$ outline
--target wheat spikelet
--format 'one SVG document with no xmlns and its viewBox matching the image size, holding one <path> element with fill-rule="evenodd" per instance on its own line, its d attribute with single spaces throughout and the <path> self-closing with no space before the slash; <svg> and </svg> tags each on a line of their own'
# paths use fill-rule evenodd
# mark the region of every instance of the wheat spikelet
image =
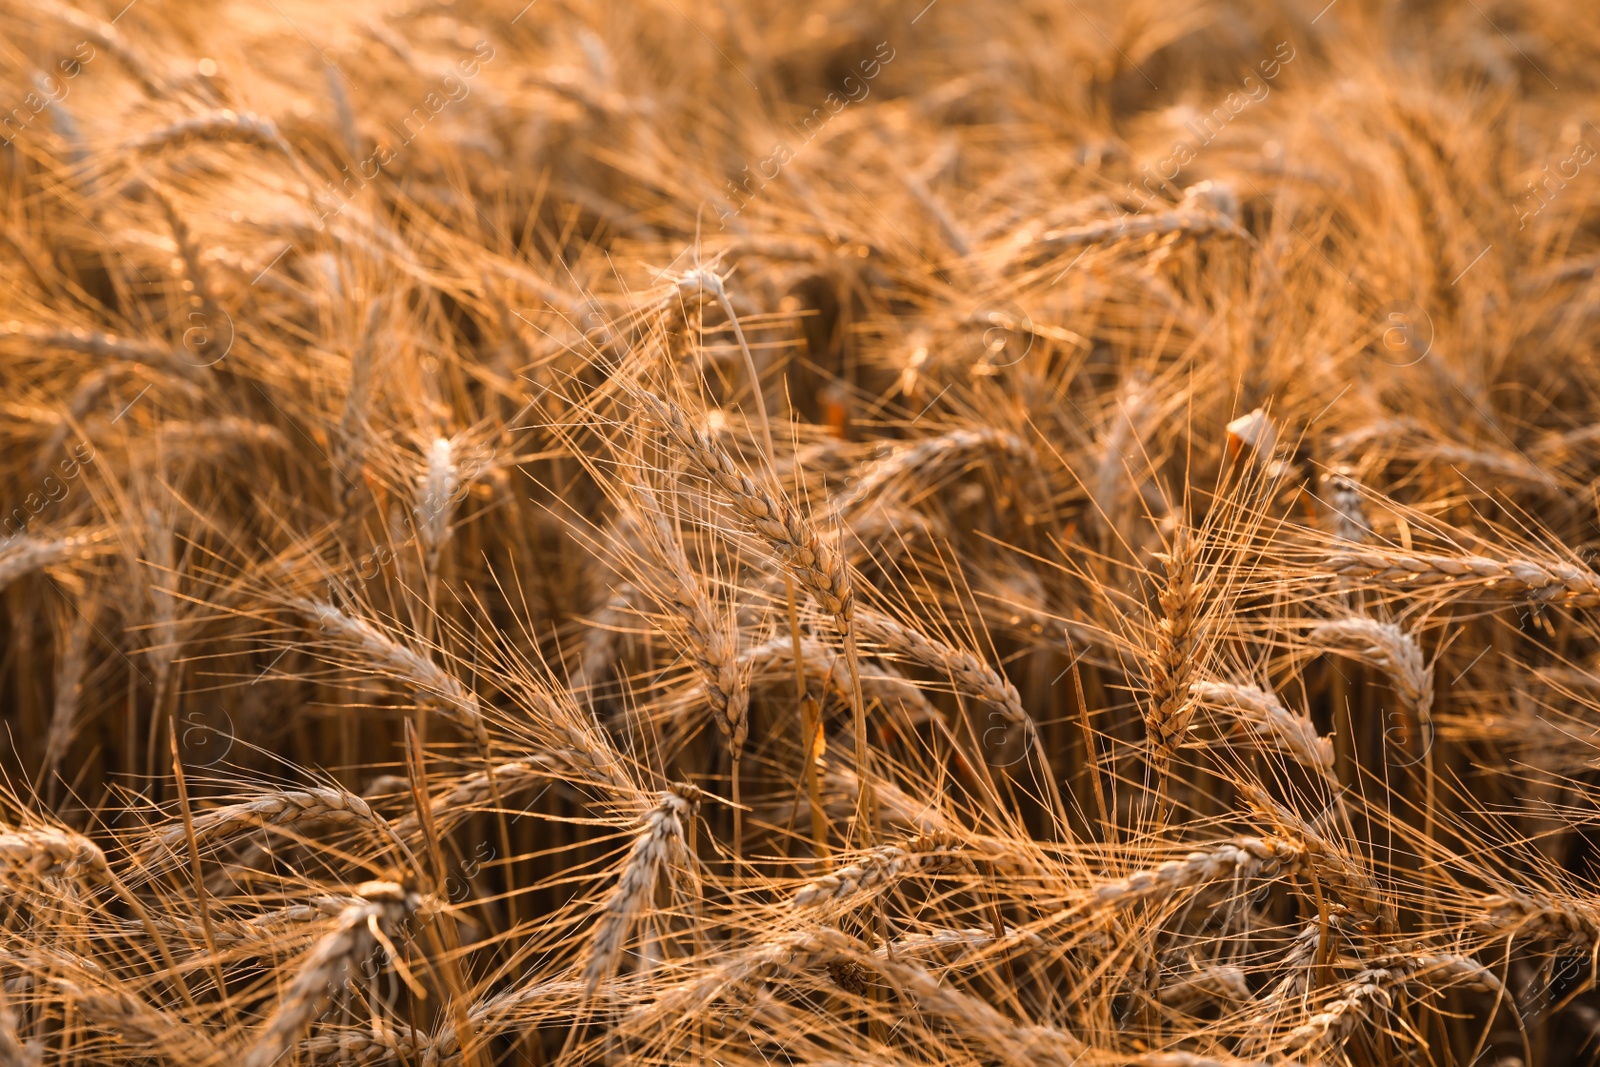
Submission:
<svg viewBox="0 0 1600 1067">
<path fill-rule="evenodd" d="M 630 1022 L 639 1026 L 651 1021 L 687 1017 L 700 1012 L 720 997 L 741 995 L 755 984 L 783 973 L 794 973 L 818 967 L 839 956 L 842 945 L 832 931 L 807 929 L 762 940 L 721 956 L 699 969 L 697 975 L 667 987 L 652 999 L 630 1010 Z"/>
<path fill-rule="evenodd" d="M 16 1017 L 3 990 L 0 990 L 0 1067 L 38 1067 L 43 1060 L 39 1049 L 30 1045 L 24 1045 L 18 1038 Z"/>
<path fill-rule="evenodd" d="M 914 998 L 918 1010 L 938 1015 L 958 1032 L 983 1043 L 993 1052 L 1021 1062 L 1066 1065 L 1077 1063 L 1088 1051 L 1084 1043 L 1074 1035 L 1055 1027 L 1014 1023 L 981 999 L 941 982 L 925 969 L 909 961 L 858 953 L 859 961 L 879 973 Z M 830 931 L 834 938 L 843 937 Z"/>
<path fill-rule="evenodd" d="M 581 773 L 589 768 L 579 761 L 563 760 L 556 755 L 539 754 L 494 764 L 491 768 L 464 776 L 431 798 L 432 820 L 439 832 L 446 832 L 498 797 L 502 802 L 541 783 L 559 779 L 564 771 L 576 770 Z M 394 823 L 394 834 L 403 839 L 413 838 L 422 830 L 418 813 L 409 812 Z M 615 784 L 611 778 L 605 778 L 602 784 Z"/>
<path fill-rule="evenodd" d="M 642 512 L 636 525 L 641 541 L 656 569 L 648 582 L 660 588 L 659 598 L 677 622 L 676 630 L 697 667 L 716 721 L 732 756 L 738 759 L 748 736 L 749 670 L 739 656 L 737 633 L 720 619 L 689 562 L 675 529 L 648 488 L 638 484 L 629 487 Z"/>
<path fill-rule="evenodd" d="M 421 700 L 445 714 L 451 721 L 471 734 L 481 749 L 488 747 L 488 734 L 482 710 L 476 697 L 453 676 L 442 670 L 427 657 L 394 639 L 366 620 L 345 613 L 326 601 L 291 597 L 288 606 L 316 624 L 321 632 L 333 642 L 349 646 L 370 659 L 370 671 L 390 674 L 413 689 Z"/>
<path fill-rule="evenodd" d="M 1298 1053 L 1315 1052 L 1338 1041 L 1349 1033 L 1366 1013 L 1374 1008 L 1387 1009 L 1391 1001 L 1391 988 L 1402 977 L 1395 972 L 1380 968 L 1364 970 L 1338 988 L 1337 995 L 1284 1037 L 1282 1044 L 1285 1052 Z"/>
<path fill-rule="evenodd" d="M 857 624 L 863 637 L 950 678 L 958 690 L 971 694 L 998 709 L 1008 721 L 1031 729 L 1033 724 L 1014 685 L 1002 674 L 984 663 L 974 655 L 934 640 L 914 628 L 903 625 L 883 613 L 871 610 L 857 612 Z"/>
<path fill-rule="evenodd" d="M 113 21 L 106 21 L 54 0 L 42 0 L 35 7 L 66 24 L 97 46 L 115 56 L 140 85 L 147 95 L 158 98 L 164 95 L 163 78 L 156 73 L 156 66 L 142 51 L 134 47 L 116 27 Z"/>
<path fill-rule="evenodd" d="M 1245 970 L 1236 966 L 1210 964 L 1193 960 L 1189 972 L 1174 981 L 1164 982 L 1158 990 L 1158 998 L 1162 1004 L 1184 1010 L 1198 1008 L 1211 1002 L 1226 1005 L 1245 1004 L 1253 998 Z"/>
<path fill-rule="evenodd" d="M 1425 985 L 1437 990 L 1456 988 L 1485 993 L 1498 993 L 1505 987 L 1493 971 L 1477 961 L 1459 954 L 1429 951 L 1416 945 L 1411 952 L 1385 957 L 1374 961 L 1376 967 L 1402 975 L 1408 983 Z"/>
<path fill-rule="evenodd" d="M 160 433 L 163 447 L 180 454 L 185 450 L 192 451 L 198 458 L 209 458 L 215 456 L 218 446 L 233 443 L 251 445 L 283 451 L 291 450 L 289 440 L 280 429 L 255 420 L 232 416 L 191 421 L 171 421 L 161 424 Z"/>
<path fill-rule="evenodd" d="M 1149 698 L 1145 712 L 1147 732 L 1151 740 L 1154 767 L 1161 775 L 1186 734 L 1195 707 L 1189 685 L 1196 668 L 1196 617 L 1200 596 L 1195 573 L 1195 547 L 1188 530 L 1181 528 L 1175 533 L 1169 552 L 1164 556 L 1165 581 L 1158 595 L 1161 615 L 1156 621 L 1155 650 L 1149 664 Z"/>
<path fill-rule="evenodd" d="M 911 841 L 907 846 L 879 846 L 852 863 L 805 885 L 790 898 L 790 907 L 795 910 L 805 910 L 840 903 L 862 893 L 885 887 L 912 873 L 948 866 L 956 857 L 949 839 L 940 834 Z"/>
<path fill-rule="evenodd" d="M 108 536 L 106 531 L 96 530 L 58 538 L 42 538 L 24 534 L 11 536 L 0 542 L 0 590 L 22 577 L 67 562 L 91 558 L 112 550 L 106 543 Z"/>
<path fill-rule="evenodd" d="M 215 1067 L 226 1062 L 226 1051 L 213 1042 L 203 1028 L 193 1026 L 151 1005 L 128 989 L 89 985 L 62 976 L 50 976 L 49 983 L 69 999 L 92 1025 L 125 1041 L 135 1048 L 147 1049 L 179 1067 Z"/>
<path fill-rule="evenodd" d="M 360 1028 L 352 1027 L 317 1034 L 300 1040 L 295 1048 L 308 1062 L 365 1065 L 396 1062 L 422 1063 L 432 1065 L 440 1062 L 437 1057 L 436 1046 L 424 1033 L 406 1026 L 375 1019 L 369 1025 Z"/>
<path fill-rule="evenodd" d="M 1464 595 L 1481 594 L 1493 598 L 1527 599 L 1576 607 L 1600 605 L 1600 577 L 1583 567 L 1550 559 L 1515 558 L 1503 561 L 1475 555 L 1452 556 L 1409 552 L 1367 545 L 1359 550 L 1343 550 L 1330 554 L 1317 563 L 1320 569 L 1332 574 L 1378 584 L 1410 589 L 1432 589 Z"/>
<path fill-rule="evenodd" d="M 231 321 L 218 305 L 209 282 L 201 254 L 186 223 L 171 200 L 159 189 L 151 188 L 151 192 L 162 209 L 179 254 L 179 260 L 187 277 L 185 285 L 191 291 L 190 304 L 198 308 L 199 322 L 195 328 L 184 330 L 184 345 L 188 347 L 192 335 L 202 350 L 189 349 L 194 355 L 208 357 L 220 347 L 219 359 L 226 355 L 232 344 L 231 335 L 223 345 L 213 347 L 224 323 Z M 186 326 L 196 323 L 192 312 L 182 320 Z"/>
<path fill-rule="evenodd" d="M 651 902 L 660 868 L 670 862 L 675 848 L 682 848 L 684 820 L 692 817 L 698 792 L 689 786 L 678 786 L 660 794 L 658 804 L 645 815 L 643 828 L 636 838 L 618 880 L 595 925 L 590 957 L 583 973 L 589 995 L 616 969 L 630 930 Z"/>
<path fill-rule="evenodd" d="M 0 830 L 0 867 L 13 877 L 22 875 L 102 878 L 110 876 L 104 850 L 87 838 L 64 829 L 44 827 Z"/>
<path fill-rule="evenodd" d="M 920 955 L 944 955 L 954 950 L 958 959 L 976 950 L 1000 943 L 1021 943 L 1036 949 L 1046 947 L 1047 942 L 1037 935 L 1005 926 L 998 934 L 993 927 L 968 927 L 959 929 L 943 928 L 932 931 L 904 935 L 876 950 L 875 954 L 881 956 Z"/>
<path fill-rule="evenodd" d="M 194 115 L 143 134 L 127 143 L 127 150 L 141 154 L 149 154 L 202 142 L 230 142 L 275 149 L 291 160 L 296 159 L 293 150 L 283 138 L 276 124 L 269 118 L 249 112 L 238 112 L 228 109 L 219 109 Z"/>
<path fill-rule="evenodd" d="M 938 712 L 915 684 L 900 676 L 865 663 L 861 665 L 860 679 L 865 697 L 907 709 L 913 719 L 924 720 L 937 716 Z M 779 637 L 741 650 L 739 657 L 740 669 L 748 672 L 752 684 L 761 681 L 774 682 L 792 677 L 795 651 L 789 637 Z M 847 698 L 851 692 L 851 680 L 846 659 L 835 648 L 815 639 L 805 639 L 801 645 L 801 655 L 808 679 L 819 679 Z"/>
<path fill-rule="evenodd" d="M 1274 694 L 1253 685 L 1208 681 L 1192 683 L 1191 692 L 1200 702 L 1229 707 L 1250 732 L 1274 748 L 1286 752 L 1301 765 L 1324 775 L 1331 774 L 1334 764 L 1334 753 L 1331 739 L 1320 736 L 1308 718 L 1288 711 Z"/>
<path fill-rule="evenodd" d="M 1169 860 L 1152 869 L 1140 871 L 1096 887 L 1087 898 L 1086 905 L 1091 910 L 1124 907 L 1139 900 L 1167 898 L 1182 890 L 1224 881 L 1289 873 L 1298 868 L 1306 852 L 1300 844 L 1281 838 L 1238 837 L 1229 842 L 1204 850 L 1193 851 L 1181 859 Z"/>
<path fill-rule="evenodd" d="M 1366 515 L 1364 498 L 1353 468 L 1341 466 L 1324 472 L 1321 477 L 1327 499 L 1326 508 L 1335 539 L 1339 541 L 1359 544 L 1370 541 L 1374 532 Z"/>
<path fill-rule="evenodd" d="M 647 391 L 640 392 L 655 417 L 663 426 L 674 443 L 718 489 L 734 512 L 769 548 L 794 581 L 809 592 L 822 611 L 848 624 L 853 614 L 853 591 L 845 565 L 835 546 L 818 535 L 812 527 L 787 501 L 776 497 L 748 477 L 708 432 L 692 426 L 683 410 L 674 403 Z"/>
<path fill-rule="evenodd" d="M 13 320 L 0 322 L 0 339 L 21 339 L 38 348 L 68 351 L 100 358 L 122 359 L 134 362 L 150 362 L 187 370 L 190 366 L 182 356 L 169 347 L 111 333 L 80 328 L 56 329 L 27 325 Z"/>
<path fill-rule="evenodd" d="M 358 506 L 362 472 L 365 466 L 371 435 L 370 423 L 373 385 L 372 381 L 379 331 L 383 320 L 384 304 L 375 301 L 368 309 L 361 340 L 350 356 L 350 380 L 340 421 L 333 438 L 330 460 L 333 496 L 340 515 L 351 515 Z"/>
<path fill-rule="evenodd" d="M 283 791 L 244 802 L 226 805 L 196 814 L 191 823 L 196 845 L 214 845 L 250 829 L 268 826 L 285 827 L 320 822 L 346 826 L 376 826 L 378 819 L 365 800 L 334 787 Z M 164 832 L 135 853 L 134 862 L 144 866 L 162 853 L 173 853 L 186 842 L 187 830 L 180 826 Z"/>
<path fill-rule="evenodd" d="M 1289 1053 L 1316 1053 L 1347 1036 L 1364 1015 L 1376 1009 L 1388 1009 L 1395 988 L 1440 972 L 1485 990 L 1499 990 L 1499 981 L 1481 965 L 1465 958 L 1431 953 L 1419 953 L 1393 961 L 1395 966 L 1376 966 L 1364 969 L 1333 991 L 1337 993 L 1318 1011 L 1285 1035 L 1282 1048 Z"/>
<path fill-rule="evenodd" d="M 450 514 L 459 485 L 458 469 L 453 459 L 453 443 L 445 438 L 435 438 L 428 452 L 426 469 L 417 480 L 417 495 L 413 510 L 418 536 L 430 561 L 429 568 L 430 574 L 436 571 L 438 557 L 450 535 Z"/>
<path fill-rule="evenodd" d="M 1303 851 L 1304 857 L 1323 887 L 1334 894 L 1357 922 L 1363 933 L 1387 933 L 1397 928 L 1396 909 L 1369 866 L 1319 830 L 1307 819 L 1274 799 L 1258 786 L 1246 782 L 1239 790 L 1250 805 L 1293 837 Z"/>
<path fill-rule="evenodd" d="M 1561 900 L 1547 894 L 1528 892 L 1503 892 L 1483 897 L 1477 904 L 1473 926 L 1476 931 L 1490 937 L 1523 936 L 1534 938 L 1556 938 L 1588 945 L 1600 943 L 1600 910 L 1586 901 Z"/>
<path fill-rule="evenodd" d="M 1314 624 L 1307 633 L 1314 645 L 1347 655 L 1388 674 L 1394 688 L 1419 720 L 1429 720 L 1434 697 L 1433 670 L 1426 662 L 1416 637 L 1394 623 L 1378 621 L 1362 615 Z"/>
<path fill-rule="evenodd" d="M 358 900 L 347 905 L 336 921 L 335 928 L 322 938 L 303 959 L 295 976 L 268 1020 L 263 1024 L 241 1057 L 242 1067 L 271 1067 L 293 1047 L 312 1019 L 338 988 L 351 964 L 385 940 L 384 927 L 393 928 L 423 905 L 423 900 L 393 882 L 369 882 L 357 887 Z"/>
<path fill-rule="evenodd" d="M 1182 236 L 1197 238 L 1219 234 L 1245 239 L 1245 234 L 1236 221 L 1239 209 L 1237 196 L 1222 183 L 1206 181 L 1186 189 L 1182 200 L 1175 210 L 1146 215 L 1135 215 L 1048 231 L 1033 239 L 1032 250 L 1047 254 L 1056 254 L 1084 247 L 1155 238 Z"/>
<path fill-rule="evenodd" d="M 92 624 L 86 615 L 78 614 L 66 624 L 58 640 L 53 704 L 45 752 L 45 769 L 47 774 L 54 775 L 78 731 L 80 724 L 84 677 L 87 667 L 87 645 Z"/>
<path fill-rule="evenodd" d="M 888 487 L 899 481 L 913 479 L 920 483 L 935 481 L 948 471 L 958 471 L 989 456 L 1023 463 L 1032 458 L 1032 451 L 1022 439 L 1010 432 L 989 428 L 961 428 L 902 447 L 868 467 L 848 493 L 833 502 L 834 514 L 848 514 L 869 505 L 873 511 L 893 499 Z"/>
</svg>

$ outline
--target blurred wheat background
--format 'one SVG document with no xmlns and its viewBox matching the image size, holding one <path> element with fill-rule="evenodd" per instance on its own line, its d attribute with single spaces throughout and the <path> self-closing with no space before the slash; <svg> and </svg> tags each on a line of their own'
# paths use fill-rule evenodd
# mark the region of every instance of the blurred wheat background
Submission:
<svg viewBox="0 0 1600 1067">
<path fill-rule="evenodd" d="M 0 715 L 0 1065 L 770 1065 L 1569 1065 L 1600 1057 L 1600 314 L 1600 10 L 1589 0 L 1015 0 L 631 0 L 429 0 L 370 3 L 7 0 L 0 8 Z"/>
</svg>

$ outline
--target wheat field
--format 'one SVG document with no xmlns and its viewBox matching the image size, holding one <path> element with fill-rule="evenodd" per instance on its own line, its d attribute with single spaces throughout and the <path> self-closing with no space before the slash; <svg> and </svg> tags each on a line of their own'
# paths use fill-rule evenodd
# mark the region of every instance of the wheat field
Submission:
<svg viewBox="0 0 1600 1067">
<path fill-rule="evenodd" d="M 1600 15 L 1592 0 L 932 0 L 423 0 L 343 5 L 291 0 L 8 0 L 0 6 L 0 715 L 0 1064 L 812 1067 L 1578 1065 L 1600 1058 L 1600 519 Z"/>
</svg>

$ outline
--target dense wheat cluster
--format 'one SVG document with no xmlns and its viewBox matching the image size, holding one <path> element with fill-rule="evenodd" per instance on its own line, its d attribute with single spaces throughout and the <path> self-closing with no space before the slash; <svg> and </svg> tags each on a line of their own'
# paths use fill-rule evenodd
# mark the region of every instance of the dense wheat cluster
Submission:
<svg viewBox="0 0 1600 1067">
<path fill-rule="evenodd" d="M 8 0 L 0 8 L 0 636 L 0 1067 L 54 1064 L 1023 1067 L 1593 1063 L 1600 1043 L 1600 141 L 1600 12 L 1590 0 L 1017 0 L 533 0 L 300 1 Z"/>
</svg>

